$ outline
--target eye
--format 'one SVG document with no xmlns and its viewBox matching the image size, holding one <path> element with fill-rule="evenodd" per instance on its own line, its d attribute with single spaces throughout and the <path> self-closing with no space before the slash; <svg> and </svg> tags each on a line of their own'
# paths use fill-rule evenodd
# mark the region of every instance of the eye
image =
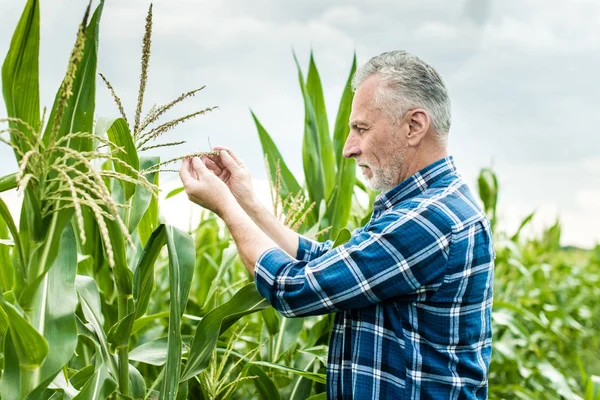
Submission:
<svg viewBox="0 0 600 400">
<path fill-rule="evenodd" d="M 354 124 L 352 124 L 350 128 L 352 129 L 350 130 L 356 131 L 360 133 L 365 129 Z"/>
</svg>

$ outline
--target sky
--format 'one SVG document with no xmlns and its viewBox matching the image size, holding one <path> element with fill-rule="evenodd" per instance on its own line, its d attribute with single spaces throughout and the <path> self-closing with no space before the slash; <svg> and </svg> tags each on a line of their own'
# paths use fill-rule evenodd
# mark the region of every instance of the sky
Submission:
<svg viewBox="0 0 600 400">
<path fill-rule="evenodd" d="M 500 183 L 499 206 L 501 228 L 513 232 L 524 217 L 535 210 L 534 232 L 561 219 L 563 244 L 590 247 L 600 242 L 600 107 L 597 95 L 600 91 L 600 26 L 600 2 L 593 0 L 471 0 L 455 1 L 433 0 L 413 1 L 393 0 L 345 1 L 235 0 L 155 0 L 151 59 L 144 112 L 154 104 L 164 104 L 189 90 L 206 85 L 205 89 L 169 114 L 172 118 L 217 104 L 219 109 L 166 133 L 163 142 L 187 140 L 186 146 L 157 152 L 164 159 L 195 151 L 208 151 L 209 143 L 231 147 L 248 165 L 261 198 L 269 199 L 261 145 L 249 110 L 254 111 L 280 149 L 285 161 L 298 178 L 302 176 L 301 152 L 304 110 L 292 53 L 294 51 L 306 73 L 311 49 L 321 75 L 329 118 L 333 123 L 355 51 L 359 65 L 387 50 L 405 49 L 433 65 L 446 80 L 452 103 L 452 122 L 448 148 L 467 183 L 476 191 L 476 177 L 482 167 L 494 167 Z M 121 0 L 106 3 L 100 29 L 99 70 L 109 79 L 123 101 L 129 118 L 133 119 L 139 82 L 141 43 L 149 1 Z M 42 104 L 50 107 L 64 72 L 86 2 L 79 0 L 41 1 L 40 87 Z M 25 1 L 0 0 L 0 56 L 4 57 Z M 165 219 L 177 225 L 187 224 L 190 211 L 198 213 L 183 196 L 162 203 Z M 118 111 L 103 83 L 98 79 L 96 117 L 118 117 Z M 0 147 L 0 176 L 16 171 L 14 156 L 7 147 Z M 178 185 L 177 174 L 166 174 L 161 178 L 166 191 Z M 13 192 L 1 194 L 13 210 L 18 210 L 19 197 Z M 0 115 L 5 115 L 5 106 L 0 99 Z"/>
</svg>

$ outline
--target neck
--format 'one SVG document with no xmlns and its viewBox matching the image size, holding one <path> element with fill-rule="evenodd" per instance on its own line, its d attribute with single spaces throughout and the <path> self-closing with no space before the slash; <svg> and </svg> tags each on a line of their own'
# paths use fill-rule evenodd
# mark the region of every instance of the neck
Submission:
<svg viewBox="0 0 600 400">
<path fill-rule="evenodd" d="M 428 148 L 424 147 L 415 149 L 412 153 L 407 155 L 404 161 L 404 165 L 400 174 L 397 184 L 402 182 L 422 169 L 439 160 L 448 156 L 447 148 L 439 146 L 435 148 Z"/>
</svg>

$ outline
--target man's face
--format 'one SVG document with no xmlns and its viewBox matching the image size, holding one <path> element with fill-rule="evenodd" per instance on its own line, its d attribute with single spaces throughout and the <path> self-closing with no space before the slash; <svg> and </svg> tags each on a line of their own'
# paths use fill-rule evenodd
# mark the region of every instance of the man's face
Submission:
<svg viewBox="0 0 600 400">
<path fill-rule="evenodd" d="M 375 74 L 366 79 L 357 89 L 353 101 L 350 119 L 350 131 L 343 150 L 343 156 L 347 158 L 354 157 L 358 166 L 360 166 L 370 188 L 375 190 L 386 191 L 396 186 L 399 182 L 407 150 L 407 143 L 402 133 L 406 126 L 403 120 L 395 124 L 391 117 L 387 115 L 375 101 L 375 92 L 380 80 L 379 76 Z"/>
</svg>

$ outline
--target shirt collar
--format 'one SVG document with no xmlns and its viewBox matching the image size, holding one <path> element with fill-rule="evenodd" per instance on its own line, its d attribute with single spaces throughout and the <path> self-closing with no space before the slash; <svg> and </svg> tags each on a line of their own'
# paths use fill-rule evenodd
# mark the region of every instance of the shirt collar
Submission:
<svg viewBox="0 0 600 400">
<path fill-rule="evenodd" d="M 456 172 L 453 156 L 448 156 L 437 161 L 429 165 L 403 181 L 393 188 L 388 191 L 377 196 L 373 206 L 375 210 L 388 209 L 397 203 L 416 196 L 423 192 L 434 183 L 438 181 L 448 174 Z"/>
</svg>

